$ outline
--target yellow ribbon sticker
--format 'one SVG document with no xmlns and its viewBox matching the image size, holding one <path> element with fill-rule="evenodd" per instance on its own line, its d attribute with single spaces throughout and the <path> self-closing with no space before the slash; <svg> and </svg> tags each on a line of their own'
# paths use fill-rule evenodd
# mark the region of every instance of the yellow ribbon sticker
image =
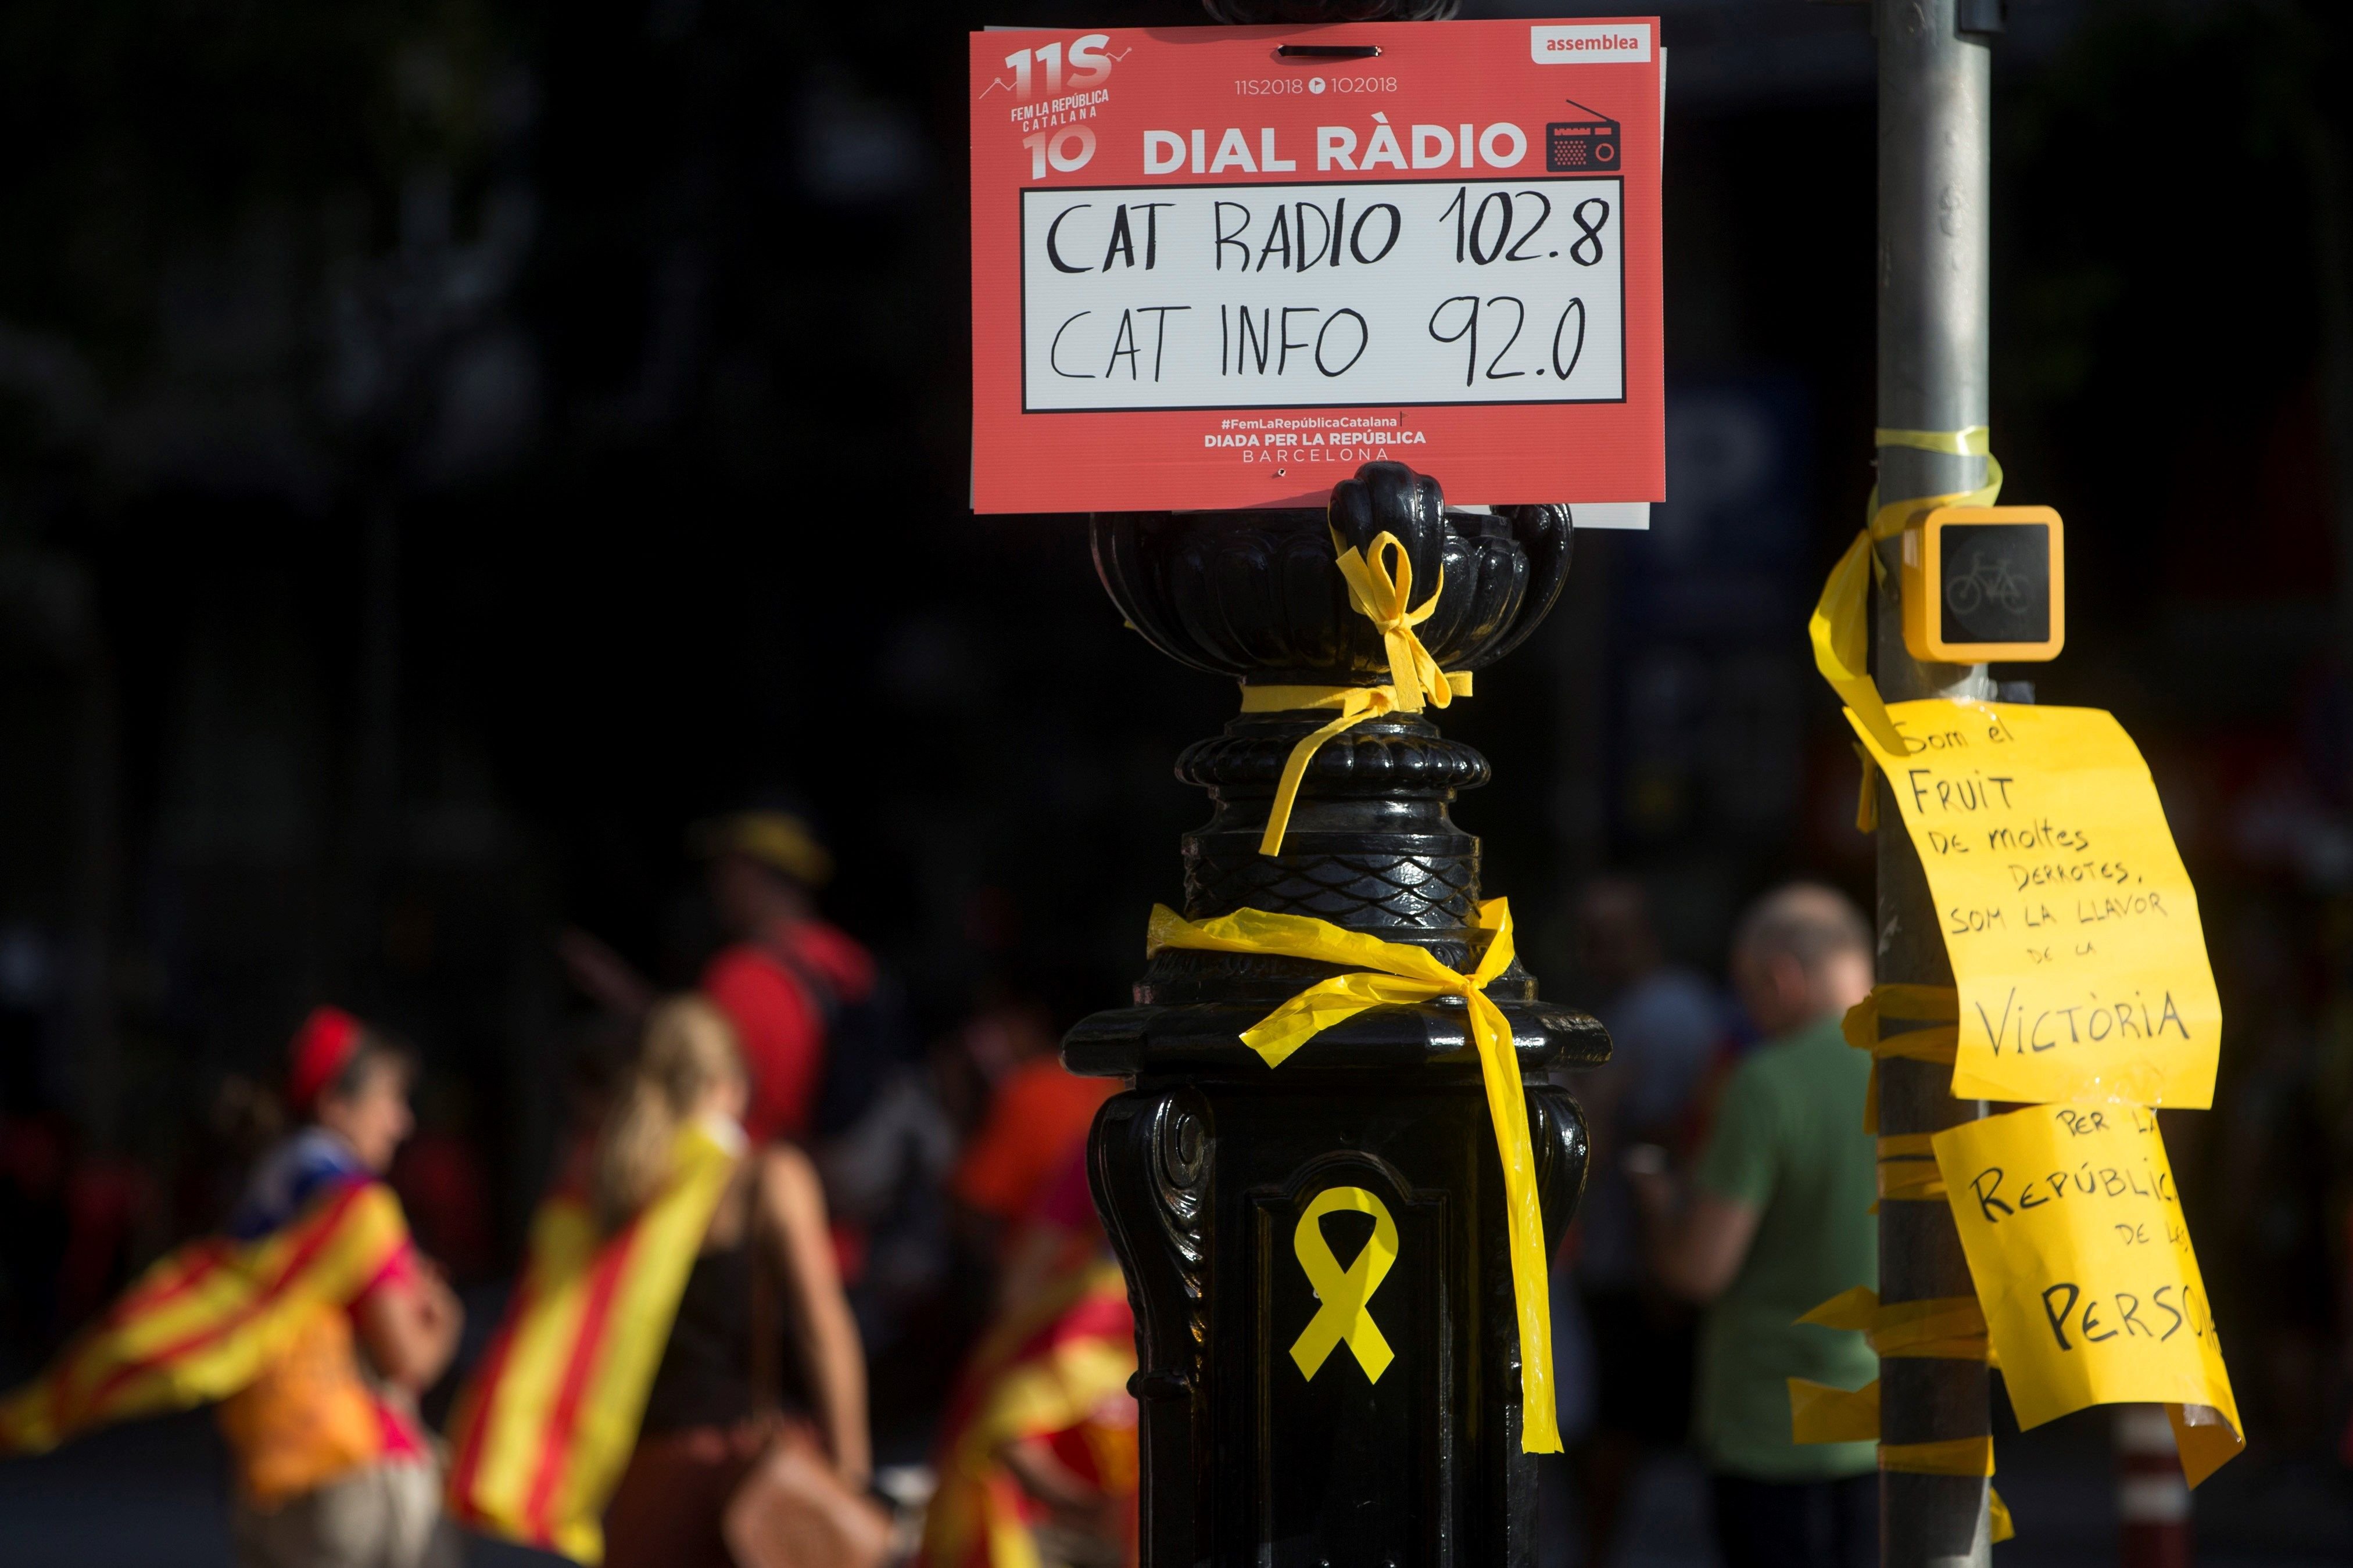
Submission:
<svg viewBox="0 0 2353 1568">
<path fill-rule="evenodd" d="M 1924 867 L 1958 990 L 1952 1091 L 1957 1097 L 2045 1103 L 2096 1099 L 2197 1109 L 2211 1105 L 2222 1020 L 2194 889 L 2173 841 L 2145 760 L 2113 716 L 2100 710 L 1933 700 L 1900 703 L 1889 710 L 1903 750 L 1885 748 L 1850 713 L 1890 789 Z"/>
<path fill-rule="evenodd" d="M 2172 1405 L 2185 1473 L 2192 1486 L 2240 1450 L 2242 1428 L 2203 1285 L 2153 1110 L 2105 1102 L 2037 1106 L 1939 1131 L 1931 1139 L 1980 1304 L 2021 1428 L 2096 1404 L 2152 1403 Z"/>
<path fill-rule="evenodd" d="M 1345 1342 L 1370 1384 L 1377 1384 L 1395 1355 L 1369 1312 L 1368 1303 L 1396 1262 L 1400 1239 L 1392 1216 L 1378 1196 L 1361 1187 L 1343 1186 L 1324 1189 L 1308 1205 L 1294 1231 L 1294 1252 L 1322 1306 L 1292 1347 L 1290 1353 L 1304 1377 L 1312 1382 L 1334 1349 Z M 1338 1211 L 1371 1215 L 1376 1228 L 1353 1262 L 1343 1269 L 1321 1227 L 1324 1217 Z"/>
<path fill-rule="evenodd" d="M 1147 931 L 1146 957 L 1169 948 L 1280 955 L 1348 966 L 1356 971 L 1320 982 L 1291 999 L 1240 1036 L 1241 1042 L 1275 1068 L 1320 1033 L 1373 1007 L 1418 1005 L 1453 995 L 1463 999 L 1501 1162 L 1505 1216 L 1520 1341 L 1524 1453 L 1561 1452 L 1552 1378 L 1547 1259 L 1525 1100 L 1511 1025 L 1484 988 L 1508 970 L 1515 952 L 1508 902 L 1499 898 L 1480 904 L 1476 922 L 1488 940 L 1472 974 L 1451 970 L 1422 947 L 1388 942 L 1314 918 L 1246 909 L 1197 923 L 1163 906 L 1155 906 Z"/>
</svg>

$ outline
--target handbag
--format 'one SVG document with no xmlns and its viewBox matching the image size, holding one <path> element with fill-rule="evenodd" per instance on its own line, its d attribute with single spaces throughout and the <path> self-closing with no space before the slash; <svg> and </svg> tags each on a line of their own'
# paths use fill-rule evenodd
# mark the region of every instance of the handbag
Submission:
<svg viewBox="0 0 2353 1568">
<path fill-rule="evenodd" d="M 892 1518 L 877 1501 L 843 1482 L 817 1435 L 804 1422 L 778 1419 L 765 1447 L 732 1495 L 722 1518 L 722 1537 L 737 1568 L 882 1568 L 892 1558 L 894 1532 Z M 773 1415 L 777 1397 L 776 1285 L 765 1250 L 756 1238 L 755 1214 L 751 1309 L 752 1371 L 759 1402 Z"/>
<path fill-rule="evenodd" d="M 818 1440 L 806 1426 L 789 1423 L 780 1429 L 731 1498 L 722 1521 L 722 1535 L 737 1568 L 880 1568 L 890 1560 L 893 1539 L 892 1522 L 887 1512 L 869 1497 L 854 1492 L 841 1481 Z"/>
</svg>

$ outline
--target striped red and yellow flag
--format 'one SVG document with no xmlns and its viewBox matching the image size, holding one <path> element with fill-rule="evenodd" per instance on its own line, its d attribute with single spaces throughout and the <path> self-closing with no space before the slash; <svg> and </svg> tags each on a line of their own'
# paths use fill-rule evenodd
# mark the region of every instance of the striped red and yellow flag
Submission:
<svg viewBox="0 0 2353 1568">
<path fill-rule="evenodd" d="M 1121 1267 L 1097 1246 L 1066 1268 L 1028 1305 L 998 1321 L 977 1344 L 943 1420 L 944 1434 L 935 1458 L 938 1479 L 916 1561 L 921 1568 L 1039 1568 L 1042 1561 L 1029 1527 L 1034 1509 L 999 1457 L 1008 1444 L 1083 1430 L 1123 1396 L 1137 1366 L 1133 1312 Z M 1096 1468 L 1125 1471 L 1102 1477 L 1109 1489 L 1133 1494 L 1135 1486 L 1133 1419 L 1120 1434 L 1127 1450 L 1123 1463 Z"/>
<path fill-rule="evenodd" d="M 740 1134 L 691 1123 L 679 1133 L 669 1184 L 631 1223 L 609 1236 L 601 1235 L 579 1195 L 560 1191 L 543 1202 L 533 1222 L 526 1263 L 505 1319 L 456 1403 L 448 1433 L 453 1451 L 447 1497 L 453 1516 L 473 1529 L 595 1564 L 603 1559 L 601 1514 L 634 1448 L 640 1418 L 689 1274 L 714 1210 L 743 1152 Z"/>
<path fill-rule="evenodd" d="M 254 1241 L 240 1242 L 215 1236 L 190 1243 L 152 1265 L 100 1321 L 74 1339 L 39 1378 L 0 1401 L 0 1454 L 41 1452 L 100 1426 L 132 1417 L 170 1412 L 229 1396 L 248 1385 L 288 1346 L 319 1308 L 346 1304 L 396 1260 L 410 1239 L 397 1197 L 381 1182 L 353 1180 L 322 1194 L 290 1225 Z"/>
</svg>

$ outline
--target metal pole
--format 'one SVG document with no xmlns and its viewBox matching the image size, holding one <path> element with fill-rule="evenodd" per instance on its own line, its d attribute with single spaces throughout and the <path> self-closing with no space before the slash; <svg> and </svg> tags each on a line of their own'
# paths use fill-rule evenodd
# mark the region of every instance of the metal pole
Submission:
<svg viewBox="0 0 2353 1568">
<path fill-rule="evenodd" d="M 1879 67 L 1878 424 L 1884 428 L 1953 432 L 1988 422 L 1989 120 L 1989 48 L 1957 29 L 1956 0 L 1873 0 Z M 1888 1568 L 1987 1568 L 1991 1557 L 1987 1482 L 1981 1479 L 1882 1471 L 1882 1563 Z M 1950 986 L 1954 981 L 1922 868 L 1883 779 L 1877 848 L 1878 979 Z M 1989 1369 L 1972 1361 L 1896 1358 L 1882 1361 L 1881 1433 L 1883 1444 L 1914 1444 L 1989 1434 Z M 1884 1303 L 1974 1293 L 1950 1213 L 1941 1198 L 1929 1202 L 1889 1200 L 1881 1204 L 1879 1289 Z M 1920 665 L 1903 646 L 1894 542 L 1881 545 L 1886 573 L 1876 602 L 1875 676 L 1885 700 L 1993 697 L 1986 666 Z M 1947 1067 L 1892 1058 L 1880 1062 L 1878 1115 L 1882 1135 L 1931 1131 L 1984 1115 L 1984 1104 L 1952 1098 Z M 1890 446 L 1878 453 L 1881 500 L 1965 491 L 1983 483 L 1984 460 Z"/>
</svg>

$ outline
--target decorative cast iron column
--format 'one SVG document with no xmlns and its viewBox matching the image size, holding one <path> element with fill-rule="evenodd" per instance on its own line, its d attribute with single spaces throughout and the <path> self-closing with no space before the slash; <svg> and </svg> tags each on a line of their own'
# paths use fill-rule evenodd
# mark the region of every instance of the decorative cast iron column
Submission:
<svg viewBox="0 0 2353 1568">
<path fill-rule="evenodd" d="M 1345 966 L 1267 955 L 1166 949 L 1150 960 L 1130 1007 L 1092 1016 L 1069 1035 L 1063 1057 L 1074 1072 L 1129 1079 L 1094 1124 L 1092 1184 L 1138 1309 L 1145 1568 L 1480 1568 L 1532 1563 L 1535 1462 L 1523 1452 L 1520 1354 L 1499 1152 L 1461 999 L 1374 1008 L 1327 1030 L 1273 1068 L 1239 1038 L 1276 1006 Z M 1442 581 L 1419 637 L 1446 671 L 1482 670 L 1525 638 L 1558 595 L 1572 547 L 1566 506 L 1449 512 L 1435 480 L 1384 461 L 1335 488 L 1330 510 L 1097 515 L 1091 525 L 1099 574 L 1128 622 L 1171 658 L 1253 686 L 1380 686 L 1391 678 L 1381 633 L 1350 602 L 1333 538 L 1368 552 L 1384 531 L 1402 542 L 1419 607 Z M 1449 968 L 1468 973 L 1478 955 L 1479 842 L 1449 818 L 1454 794 L 1487 780 L 1487 762 L 1419 713 L 1371 718 L 1328 741 L 1312 760 L 1280 855 L 1260 853 L 1280 773 L 1295 743 L 1333 718 L 1329 709 L 1244 713 L 1181 755 L 1178 776 L 1209 791 L 1212 816 L 1183 840 L 1185 917 L 1198 921 L 1244 909 L 1309 916 L 1426 950 Z M 1594 1019 L 1543 1002 L 1517 962 L 1485 989 L 1508 1020 L 1522 1073 L 1548 1256 L 1570 1215 L 1586 1173 L 1586 1131 L 1575 1101 L 1541 1081 L 1548 1067 L 1604 1060 L 1608 1039 Z M 1329 1342 L 1346 1323 L 1321 1319 L 1377 1242 L 1395 1261 L 1357 1279 L 1376 1333 Z"/>
</svg>

